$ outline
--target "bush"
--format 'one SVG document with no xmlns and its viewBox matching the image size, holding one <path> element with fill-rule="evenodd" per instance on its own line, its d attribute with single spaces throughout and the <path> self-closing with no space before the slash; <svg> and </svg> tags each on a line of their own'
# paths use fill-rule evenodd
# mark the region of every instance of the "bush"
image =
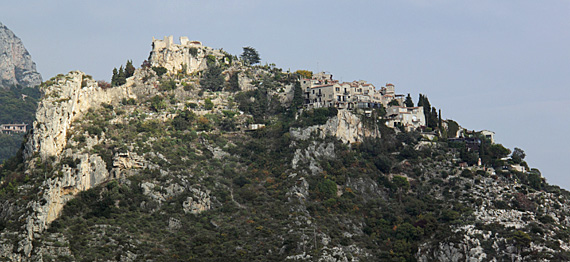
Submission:
<svg viewBox="0 0 570 262">
<path fill-rule="evenodd" d="M 155 111 L 157 112 L 161 110 L 166 108 L 166 104 L 163 97 L 158 95 L 157 95 L 153 97 L 150 102 L 151 102 L 150 108 Z"/>
<path fill-rule="evenodd" d="M 168 91 L 176 89 L 176 82 L 172 79 L 171 79 L 167 81 L 162 81 L 159 87 L 159 90 L 164 91 Z"/>
<path fill-rule="evenodd" d="M 167 69 L 161 66 L 162 67 L 152 67 L 152 69 L 159 77 L 163 75 L 167 72 Z"/>
<path fill-rule="evenodd" d="M 374 159 L 374 163 L 377 169 L 386 174 L 390 172 L 391 171 L 392 163 L 391 159 L 389 157 L 382 155 L 381 155 Z"/>
<path fill-rule="evenodd" d="M 205 99 L 204 106 L 206 110 L 212 110 L 214 106 L 213 102 L 209 99 Z"/>
<path fill-rule="evenodd" d="M 472 179 L 474 177 L 472 171 L 471 171 L 467 169 L 466 169 L 462 171 L 460 175 L 462 177 Z"/>
<path fill-rule="evenodd" d="M 317 186 L 317 190 L 324 200 L 325 199 L 336 197 L 337 191 L 337 186 L 335 182 L 329 179 L 324 179 L 324 180 L 320 182 Z"/>
</svg>

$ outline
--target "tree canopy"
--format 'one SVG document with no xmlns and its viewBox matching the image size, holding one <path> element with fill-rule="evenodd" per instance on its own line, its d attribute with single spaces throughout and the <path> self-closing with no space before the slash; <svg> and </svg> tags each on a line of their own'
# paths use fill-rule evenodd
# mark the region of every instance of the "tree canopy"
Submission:
<svg viewBox="0 0 570 262">
<path fill-rule="evenodd" d="M 406 106 L 407 107 L 414 107 L 414 104 L 411 97 L 409 93 L 408 94 L 404 102 L 404 103 Z"/>
<path fill-rule="evenodd" d="M 243 52 L 240 57 L 244 62 L 247 65 L 251 65 L 256 64 L 260 62 L 260 58 L 259 54 L 256 49 L 250 46 L 246 46 L 248 47 L 243 47 Z"/>
</svg>

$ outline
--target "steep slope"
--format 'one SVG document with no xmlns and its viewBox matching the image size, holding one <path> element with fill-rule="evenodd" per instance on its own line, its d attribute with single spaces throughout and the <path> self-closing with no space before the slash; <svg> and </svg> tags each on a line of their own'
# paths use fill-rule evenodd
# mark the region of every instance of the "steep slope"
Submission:
<svg viewBox="0 0 570 262">
<path fill-rule="evenodd" d="M 368 114 L 359 109 L 303 108 L 303 94 L 296 75 L 271 66 L 244 66 L 234 57 L 219 51 L 204 49 L 211 54 L 205 63 L 187 72 L 162 59 L 149 61 L 154 67 L 140 67 L 125 85 L 104 89 L 82 72 L 72 72 L 52 78 L 41 87 L 45 95 L 39 106 L 33 131 L 28 137 L 24 151 L 0 169 L 0 258 L 16 261 L 408 261 L 562 261 L 570 259 L 570 217 L 569 192 L 546 183 L 537 170 L 526 172 L 500 168 L 512 160 L 502 160 L 509 151 L 483 138 L 478 152 L 468 150 L 466 143 L 447 141 L 443 135 L 431 140 L 416 131 L 404 132 L 386 127 L 379 108 Z M 486 165 L 465 167 L 459 163 L 475 154 L 483 158 Z M 222 80 L 220 86 L 212 86 L 206 78 Z M 173 46 L 166 54 L 182 47 Z M 167 72 L 158 76 L 162 66 Z"/>
<path fill-rule="evenodd" d="M 36 70 L 36 66 L 27 50 L 25 48 L 21 40 L 10 30 L 0 22 L 0 61 L 3 61 L 0 65 L 0 86 L 5 88 L 14 85 L 18 85 L 28 87 L 39 85 L 42 80 L 41 75 Z"/>
</svg>

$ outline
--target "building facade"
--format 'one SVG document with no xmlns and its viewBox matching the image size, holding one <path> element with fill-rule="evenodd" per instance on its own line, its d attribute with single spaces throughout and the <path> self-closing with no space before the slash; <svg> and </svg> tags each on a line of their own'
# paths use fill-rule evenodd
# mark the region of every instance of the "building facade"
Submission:
<svg viewBox="0 0 570 262">
<path fill-rule="evenodd" d="M 5 133 L 25 133 L 27 130 L 27 124 L 21 123 L 23 124 L 4 124 L 0 125 L 0 132 Z"/>
</svg>

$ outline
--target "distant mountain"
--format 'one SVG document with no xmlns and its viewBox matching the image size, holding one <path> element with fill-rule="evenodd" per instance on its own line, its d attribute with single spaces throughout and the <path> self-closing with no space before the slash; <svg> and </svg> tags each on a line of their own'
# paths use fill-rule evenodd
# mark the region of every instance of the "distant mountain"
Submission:
<svg viewBox="0 0 570 262">
<path fill-rule="evenodd" d="M 25 48 L 20 38 L 19 38 L 9 29 L 0 22 L 0 87 L 6 88 L 15 85 L 19 85 L 29 87 L 39 85 L 42 81 L 42 77 L 36 70 L 36 66 L 29 53 Z"/>
</svg>

